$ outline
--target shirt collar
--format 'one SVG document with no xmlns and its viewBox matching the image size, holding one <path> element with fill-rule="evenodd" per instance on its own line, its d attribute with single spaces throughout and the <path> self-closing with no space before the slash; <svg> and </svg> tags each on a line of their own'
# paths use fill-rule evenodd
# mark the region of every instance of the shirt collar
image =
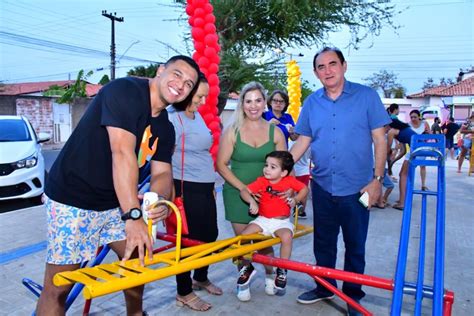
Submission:
<svg viewBox="0 0 474 316">
<path fill-rule="evenodd" d="M 353 94 L 355 89 L 354 90 L 354 85 L 349 81 L 344 78 L 344 84 L 342 93 L 351 94 Z M 318 97 L 322 97 L 326 95 L 325 91 L 327 90 L 323 87 L 317 91 L 317 95 Z"/>
</svg>

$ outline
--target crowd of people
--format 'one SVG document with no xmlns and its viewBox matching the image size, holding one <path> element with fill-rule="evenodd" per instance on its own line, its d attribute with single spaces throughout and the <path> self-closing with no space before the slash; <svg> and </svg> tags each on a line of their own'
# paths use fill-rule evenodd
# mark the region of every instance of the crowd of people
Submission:
<svg viewBox="0 0 474 316">
<path fill-rule="evenodd" d="M 175 195 L 183 197 L 189 232 L 187 237 L 205 242 L 215 241 L 218 236 L 217 215 L 223 211 L 236 236 L 258 233 L 281 238 L 280 258 L 290 259 L 294 226 L 290 220 L 291 210 L 301 203 L 301 217 L 306 217 L 305 208 L 310 191 L 314 219 L 313 251 L 317 265 L 332 268 L 336 267 L 338 235 L 342 231 L 345 248 L 344 271 L 364 274 L 365 250 L 371 207 L 385 208 L 394 185 L 391 181 L 393 163 L 406 149 L 412 135 L 426 133 L 444 133 L 448 150 L 452 150 L 456 131 L 452 121 L 443 125 L 438 118 L 431 127 L 423 120 L 418 110 L 412 110 L 408 125 L 397 119 L 398 107 L 395 103 L 386 111 L 378 94 L 372 88 L 345 79 L 347 63 L 340 49 L 326 47 L 316 53 L 313 60 L 314 73 L 323 86 L 305 99 L 297 124 L 286 111 L 289 105 L 288 94 L 278 89 L 267 98 L 266 90 L 259 82 L 251 82 L 242 87 L 232 123 L 223 131 L 215 164 L 216 170 L 225 181 L 223 189 L 224 210 L 216 208 L 214 160 L 209 152 L 214 138 L 197 109 L 206 101 L 210 86 L 194 61 L 186 56 L 175 56 L 159 67 L 154 79 L 120 78 L 105 86 L 93 100 L 52 167 L 45 190 L 45 203 L 48 216 L 48 247 L 44 285 L 37 307 L 37 315 L 64 315 L 65 299 L 72 287 L 54 287 L 52 280 L 56 273 L 78 269 L 81 263 L 92 259 L 99 245 L 109 244 L 121 261 L 136 258 L 144 265 L 146 253 L 152 256 L 152 242 L 142 217 L 144 211 L 155 224 L 170 215 L 165 205 L 142 211 L 137 188 L 141 171 L 146 167 L 151 168 L 150 190 L 171 201 Z M 223 295 L 222 288 L 208 279 L 208 266 L 176 275 L 177 290 L 176 304 L 198 311 L 206 311 L 213 307 L 194 291 L 204 290 L 213 295 Z M 245 302 L 251 299 L 250 284 L 257 271 L 248 260 L 241 258 L 237 262 L 236 282 L 238 299 Z M 265 294 L 274 295 L 288 284 L 286 270 L 265 266 Z M 317 283 L 297 298 L 298 303 L 309 304 L 334 298 L 334 293 Z M 128 315 L 142 315 L 143 286 L 124 291 Z M 459 171 L 471 145 L 474 115 L 459 130 L 464 139 L 459 159 Z M 404 159 L 399 175 L 400 197 L 393 207 L 403 210 L 408 160 Z M 344 281 L 342 291 L 358 303 L 365 295 L 360 285 Z M 421 189 L 426 191 L 426 170 L 421 170 Z M 262 254 L 273 256 L 275 250 L 271 247 L 258 251 Z M 347 305 L 348 315 L 361 315 L 358 311 Z M 337 288 L 336 280 L 326 279 L 330 284 Z M 361 196 L 368 196 L 368 200 L 361 204 Z"/>
</svg>

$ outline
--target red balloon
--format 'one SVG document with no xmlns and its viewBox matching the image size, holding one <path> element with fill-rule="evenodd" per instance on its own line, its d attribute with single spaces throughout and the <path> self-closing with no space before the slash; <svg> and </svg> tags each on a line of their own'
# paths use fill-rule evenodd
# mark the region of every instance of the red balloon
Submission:
<svg viewBox="0 0 474 316">
<path fill-rule="evenodd" d="M 202 70 L 202 68 L 207 68 L 209 66 L 210 62 L 208 58 L 204 56 L 202 57 L 200 57 L 198 61 L 198 64 Z"/>
<path fill-rule="evenodd" d="M 205 11 L 204 10 L 204 9 L 197 7 L 196 8 L 194 11 L 193 16 L 198 17 L 205 17 L 206 15 Z"/>
<path fill-rule="evenodd" d="M 215 63 L 211 63 L 208 68 L 210 74 L 211 73 L 217 73 L 219 69 L 219 66 Z"/>
<path fill-rule="evenodd" d="M 188 20 L 188 22 L 190 26 L 194 26 L 194 22 L 195 18 L 192 16 L 190 16 Z"/>
<path fill-rule="evenodd" d="M 214 58 L 214 57 L 217 53 L 215 49 L 212 47 L 206 47 L 204 50 L 204 55 L 210 59 Z"/>
<path fill-rule="evenodd" d="M 218 96 L 220 92 L 220 90 L 219 86 L 213 85 L 212 86 L 210 85 L 209 91 L 209 95 L 211 95 Z"/>
<path fill-rule="evenodd" d="M 219 79 L 217 75 L 215 74 L 210 74 L 208 78 L 207 77 L 210 86 L 217 86 L 219 83 Z"/>
<path fill-rule="evenodd" d="M 197 51 L 195 52 L 194 52 L 192 57 L 194 61 L 198 62 L 197 61 L 202 57 L 202 54 L 199 52 Z"/>
<path fill-rule="evenodd" d="M 204 25 L 204 29 L 207 34 L 212 34 L 216 33 L 216 28 L 214 24 L 215 23 L 207 23 Z M 204 23 L 204 20 L 203 21 Z"/>
<path fill-rule="evenodd" d="M 220 58 L 218 54 L 216 54 L 210 58 L 210 62 L 217 64 L 219 64 L 220 60 Z"/>
<path fill-rule="evenodd" d="M 206 14 L 204 18 L 205 22 L 208 23 L 215 23 L 216 18 L 215 17 L 212 13 L 208 13 L 210 14 Z"/>
<path fill-rule="evenodd" d="M 186 7 L 185 12 L 186 10 L 187 15 L 191 16 L 192 15 L 193 15 L 195 8 L 195 6 L 191 4 L 188 4 Z"/>
<path fill-rule="evenodd" d="M 202 41 L 206 35 L 203 29 L 198 27 L 193 27 L 191 32 L 192 36 L 195 41 Z"/>
<path fill-rule="evenodd" d="M 205 44 L 201 41 L 194 41 L 194 46 L 195 50 L 201 53 L 201 54 L 204 53 L 205 48 L 206 48 Z"/>
<path fill-rule="evenodd" d="M 213 11 L 213 7 L 210 3 L 206 3 L 203 7 L 203 9 L 204 9 L 206 13 L 212 13 Z"/>
<path fill-rule="evenodd" d="M 214 121 L 212 121 L 208 126 L 208 127 L 211 131 L 218 130 L 220 127 L 218 123 Z"/>
<path fill-rule="evenodd" d="M 204 121 L 207 122 L 212 122 L 213 116 L 213 114 L 209 113 L 202 113 L 200 114 L 204 114 L 203 117 Z"/>
<path fill-rule="evenodd" d="M 214 44 L 218 42 L 218 36 L 215 34 L 209 34 L 205 35 L 204 41 L 206 45 L 211 46 L 216 45 Z"/>
<path fill-rule="evenodd" d="M 218 123 L 219 124 L 220 124 L 220 120 L 221 121 L 219 116 L 215 116 L 214 119 L 214 121 Z"/>
<path fill-rule="evenodd" d="M 218 113 L 218 109 L 219 108 L 215 107 L 212 109 L 212 113 L 215 115 L 219 114 Z"/>
<path fill-rule="evenodd" d="M 218 150 L 218 146 L 213 146 L 212 148 L 211 146 L 210 152 L 213 157 L 214 161 L 215 161 L 217 156 Z"/>
<path fill-rule="evenodd" d="M 196 17 L 194 20 L 194 26 L 197 27 L 203 28 L 203 27 L 208 25 L 206 24 L 205 26 L 205 22 L 204 19 L 200 17 Z"/>
<path fill-rule="evenodd" d="M 193 3 L 193 5 L 197 6 L 195 7 L 198 8 L 203 8 L 206 3 L 206 0 L 194 0 Z"/>
</svg>

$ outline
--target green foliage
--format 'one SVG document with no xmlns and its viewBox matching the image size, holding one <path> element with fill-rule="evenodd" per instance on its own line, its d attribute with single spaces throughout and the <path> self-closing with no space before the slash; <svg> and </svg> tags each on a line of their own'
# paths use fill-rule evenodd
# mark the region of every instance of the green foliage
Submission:
<svg viewBox="0 0 474 316">
<path fill-rule="evenodd" d="M 135 76 L 151 78 L 155 77 L 159 64 L 150 64 L 146 67 L 142 66 L 138 66 L 132 69 L 127 72 L 127 76 Z"/>
<path fill-rule="evenodd" d="M 98 83 L 101 85 L 105 85 L 110 82 L 110 79 L 108 75 L 107 74 L 103 75 L 103 76 Z"/>
<path fill-rule="evenodd" d="M 246 79 L 257 77 L 263 80 L 275 73 L 274 69 L 278 60 L 273 60 L 264 63 L 264 68 L 259 64 L 248 62 L 248 58 L 260 58 L 277 48 L 284 49 L 295 47 L 303 47 L 314 48 L 323 44 L 329 32 L 334 32 L 346 27 L 351 31 L 351 39 L 348 45 L 357 48 L 364 39 L 371 35 L 377 35 L 385 24 L 397 29 L 392 20 L 393 16 L 398 13 L 388 0 L 336 0 L 332 1 L 322 0 L 283 0 L 251 1 L 211 0 L 216 18 L 216 26 L 221 48 L 221 64 L 219 72 L 221 93 L 219 107 L 222 111 L 227 94 L 242 86 Z M 183 5 L 183 12 L 187 0 L 175 0 L 175 2 Z M 258 73 L 253 76 L 248 73 L 253 69 Z M 187 40 L 191 39 L 188 33 Z"/>
<path fill-rule="evenodd" d="M 80 97 L 87 97 L 86 91 L 87 79 L 87 78 L 93 74 L 93 71 L 89 71 L 85 76 L 84 74 L 84 70 L 80 70 L 77 77 L 75 82 L 65 90 L 65 93 L 56 101 L 59 103 L 71 103 L 75 98 Z"/>
<path fill-rule="evenodd" d="M 397 82 L 398 80 L 397 75 L 390 71 L 385 70 L 381 70 L 377 73 L 375 73 L 371 76 L 367 78 L 363 78 L 364 82 L 365 80 L 369 86 L 376 90 L 382 90 L 383 94 L 385 98 L 390 98 L 393 96 L 401 98 L 404 97 L 405 92 L 405 88 L 401 84 Z"/>
<path fill-rule="evenodd" d="M 60 86 L 56 85 L 51 85 L 47 90 L 43 92 L 43 96 L 52 97 L 62 96 L 66 93 L 66 89 Z"/>
</svg>

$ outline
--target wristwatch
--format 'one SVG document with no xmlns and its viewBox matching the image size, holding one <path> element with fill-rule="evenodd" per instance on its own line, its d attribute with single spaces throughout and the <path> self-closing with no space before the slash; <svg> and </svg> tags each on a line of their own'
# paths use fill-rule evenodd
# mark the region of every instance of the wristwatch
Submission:
<svg viewBox="0 0 474 316">
<path fill-rule="evenodd" d="M 139 208 L 133 208 L 128 212 L 123 214 L 121 217 L 122 220 L 125 221 L 130 219 L 135 220 L 142 218 L 142 210 Z"/>
<path fill-rule="evenodd" d="M 375 179 L 381 183 L 383 183 L 384 177 L 385 176 L 374 176 L 374 180 Z"/>
</svg>

